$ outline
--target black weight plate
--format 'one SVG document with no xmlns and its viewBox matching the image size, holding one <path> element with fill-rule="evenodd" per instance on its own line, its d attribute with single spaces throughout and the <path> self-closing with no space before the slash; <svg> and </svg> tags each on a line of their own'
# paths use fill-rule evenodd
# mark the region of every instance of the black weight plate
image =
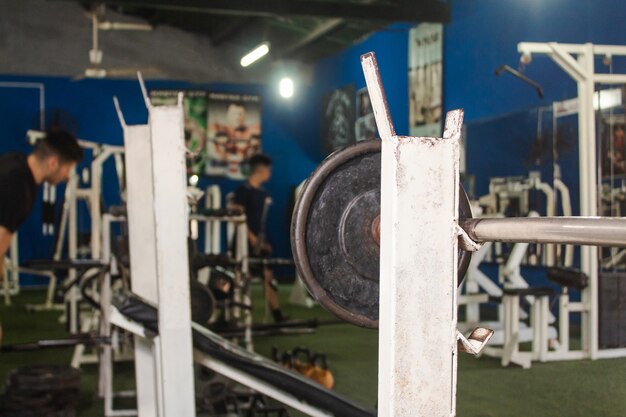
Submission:
<svg viewBox="0 0 626 417">
<path fill-rule="evenodd" d="M 55 391 L 67 389 L 78 389 L 80 385 L 80 371 L 71 367 L 51 365 L 33 365 L 19 368 L 12 371 L 8 376 L 9 385 L 22 391 Z"/>
<path fill-rule="evenodd" d="M 208 324 L 214 312 L 216 303 L 211 291 L 199 283 L 195 282 L 192 282 L 190 288 L 190 297 L 192 321 L 204 325 Z"/>
<path fill-rule="evenodd" d="M 323 307 L 341 319 L 363 327 L 378 328 L 379 288 L 379 268 L 380 258 L 378 225 L 380 210 L 380 189 L 381 143 L 378 139 L 357 143 L 334 153 L 322 162 L 306 182 L 295 206 L 291 230 L 292 249 L 297 268 L 308 289 Z M 461 186 L 459 215 L 460 219 L 471 218 L 470 204 L 465 192 Z M 472 254 L 459 249 L 459 284 L 467 269 Z"/>
</svg>

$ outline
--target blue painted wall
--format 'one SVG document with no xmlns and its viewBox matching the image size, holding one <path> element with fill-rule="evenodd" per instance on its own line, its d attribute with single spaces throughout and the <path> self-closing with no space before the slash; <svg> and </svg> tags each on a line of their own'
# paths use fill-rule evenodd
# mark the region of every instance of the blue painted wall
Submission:
<svg viewBox="0 0 626 417">
<path fill-rule="evenodd" d="M 538 107 L 550 106 L 552 102 L 575 97 L 577 93 L 574 81 L 546 56 L 533 56 L 533 61 L 523 69 L 525 74 L 542 85 L 545 93 L 544 99 L 539 99 L 533 88 L 508 74 L 495 77 L 494 70 L 504 63 L 518 69 L 519 65 L 518 42 L 543 42 L 613 44 L 626 44 L 626 36 L 622 29 L 626 16 L 626 3 L 620 0 L 578 1 L 555 0 L 550 2 L 535 0 L 512 0 L 504 2 L 489 0 L 454 0 L 452 22 L 445 28 L 444 65 L 444 102 L 447 109 L 464 107 L 467 125 L 467 172 L 476 176 L 476 195 L 487 193 L 489 176 L 526 175 L 529 169 L 539 169 L 545 181 L 552 182 L 551 159 L 544 159 L 541 167 L 529 166 L 526 160 L 537 131 Z M 559 120 L 558 127 L 561 134 L 569 139 L 569 147 L 560 154 L 563 181 L 570 187 L 574 215 L 579 213 L 579 182 L 577 128 L 576 116 Z M 550 141 L 552 117 L 549 111 L 542 116 L 543 130 Z M 626 71 L 626 59 L 616 58 L 613 71 L 620 72 Z M 596 71 L 609 72 L 609 68 L 596 61 Z"/>
<path fill-rule="evenodd" d="M 493 70 L 505 63 L 517 69 L 519 61 L 516 44 L 523 41 L 544 42 L 613 44 L 626 45 L 626 36 L 623 27 L 626 17 L 626 2 L 619 0 L 553 0 L 549 1 L 537 0 L 458 0 L 452 2 L 452 23 L 445 27 L 444 74 L 445 103 L 447 108 L 465 107 L 468 121 L 489 117 L 572 97 L 576 94 L 575 84 L 548 58 L 538 56 L 525 70 L 527 75 L 544 86 L 546 96 L 544 100 L 539 100 L 531 88 L 509 75 L 494 77 Z M 621 60 L 615 65 L 623 71 L 625 61 Z"/>
</svg>

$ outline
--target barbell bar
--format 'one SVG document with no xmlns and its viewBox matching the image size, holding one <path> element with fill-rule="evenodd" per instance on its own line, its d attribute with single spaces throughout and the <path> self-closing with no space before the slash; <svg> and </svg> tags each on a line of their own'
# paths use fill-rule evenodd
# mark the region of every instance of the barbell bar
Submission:
<svg viewBox="0 0 626 417">
<path fill-rule="evenodd" d="M 526 217 L 522 218 L 488 218 L 466 219 L 460 222 L 461 226 L 472 240 L 479 242 L 488 242 L 533 243 L 545 244 L 549 243 L 560 244 L 618 247 L 626 247 L 626 218 L 594 217 Z"/>
</svg>

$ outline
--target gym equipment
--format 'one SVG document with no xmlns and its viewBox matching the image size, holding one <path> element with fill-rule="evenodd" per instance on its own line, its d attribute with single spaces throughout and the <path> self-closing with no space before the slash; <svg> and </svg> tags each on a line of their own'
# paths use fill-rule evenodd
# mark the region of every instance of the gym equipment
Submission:
<svg viewBox="0 0 626 417">
<path fill-rule="evenodd" d="M 626 82 L 625 72 L 609 73 L 603 70 L 597 70 L 596 62 L 601 59 L 605 62 L 626 56 L 626 47 L 622 45 L 568 44 L 551 42 L 545 43 L 523 42 L 518 44 L 517 50 L 528 63 L 533 55 L 546 55 L 576 82 L 578 93 L 576 98 L 569 101 L 573 110 L 569 113 L 578 115 L 578 143 L 580 175 L 580 212 L 582 216 L 598 216 L 598 172 L 597 155 L 598 141 L 596 135 L 596 97 L 599 103 L 600 96 L 595 93 L 596 84 L 620 86 Z M 600 289 L 598 248 L 584 245 L 581 249 L 581 271 L 589 277 L 589 285 L 581 293 L 581 302 L 568 302 L 567 297 L 562 295 L 562 312 L 569 316 L 570 312 L 581 314 L 581 349 L 571 349 L 566 345 L 560 351 L 559 359 L 577 359 L 588 358 L 593 359 L 621 357 L 626 356 L 626 348 L 605 348 L 600 345 L 599 336 L 600 308 L 599 297 Z M 576 310 L 568 309 L 574 303 Z"/>
<path fill-rule="evenodd" d="M 222 329 L 212 329 L 224 337 L 233 338 L 243 336 L 247 330 L 250 330 L 254 336 L 294 335 L 295 334 L 307 334 L 314 333 L 320 326 L 331 325 L 344 324 L 343 320 L 324 320 L 313 319 L 309 320 L 292 320 L 275 323 L 253 325 L 249 328 L 246 326 L 230 327 Z"/>
<path fill-rule="evenodd" d="M 309 372 L 312 367 L 311 363 L 312 355 L 310 350 L 305 347 L 302 346 L 294 348 L 291 354 L 290 368 L 308 377 Z"/>
<path fill-rule="evenodd" d="M 89 334 L 76 334 L 62 339 L 44 339 L 31 342 L 7 345 L 0 345 L 0 353 L 28 351 L 57 348 L 74 347 L 78 345 L 97 346 L 111 343 L 110 338 Z"/>
<path fill-rule="evenodd" d="M 223 301 L 229 299 L 233 296 L 233 293 L 235 285 L 234 279 L 227 274 L 220 271 L 216 269 L 217 270 L 213 270 L 209 279 L 208 286 L 216 300 Z"/>
<path fill-rule="evenodd" d="M 343 320 L 363 327 L 378 328 L 379 252 L 380 178 L 381 140 L 368 140 L 352 145 L 332 154 L 314 171 L 305 184 L 296 202 L 291 229 L 292 252 L 300 275 L 310 292 L 325 308 Z M 461 219 L 471 218 L 471 211 L 468 199 L 461 186 L 459 209 L 459 215 Z M 459 249 L 459 276 L 463 277 L 470 261 L 471 253 Z"/>
<path fill-rule="evenodd" d="M 503 65 L 498 67 L 494 72 L 496 76 L 500 76 L 503 72 L 507 72 L 511 74 L 515 77 L 532 86 L 540 99 L 544 97 L 543 89 L 541 85 L 535 81 L 529 78 L 525 75 L 519 71 L 514 69 L 508 65 Z"/>
<path fill-rule="evenodd" d="M 333 374 L 329 371 L 327 361 L 326 355 L 318 354 L 314 354 L 310 360 L 311 367 L 309 371 L 306 376 L 307 376 L 317 382 L 321 385 L 328 389 L 332 389 L 335 383 Z"/>
<path fill-rule="evenodd" d="M 0 415 L 10 417 L 49 416 L 73 416 L 80 399 L 80 371 L 70 367 L 43 365 L 36 365 L 15 369 L 9 373 L 4 393 L 0 400 Z"/>
<path fill-rule="evenodd" d="M 325 388 L 305 377 L 284 368 L 279 364 L 242 348 L 236 344 L 229 342 L 197 323 L 192 323 L 195 362 L 228 378 L 309 415 L 316 416 L 333 415 L 337 416 L 370 417 L 377 416 L 375 411 L 364 407 L 336 393 Z M 119 292 L 113 300 L 111 323 L 127 329 L 142 337 L 149 335 L 159 335 L 158 310 L 130 292 Z"/>
<path fill-rule="evenodd" d="M 324 308 L 344 320 L 363 327 L 378 328 L 379 251 L 380 231 L 380 140 L 371 140 L 357 143 L 334 153 L 324 160 L 308 179 L 296 203 L 291 230 L 292 248 L 298 271 L 310 292 Z M 476 242 L 496 241 L 501 242 L 550 243 L 613 246 L 626 246 L 626 218 L 600 218 L 546 217 L 473 219 L 468 199 L 461 186 L 459 202 L 459 223 L 469 238 Z M 470 261 L 470 253 L 459 248 L 459 278 L 464 276 Z"/>
<path fill-rule="evenodd" d="M 334 385 L 334 376 L 328 369 L 326 355 L 317 353 L 313 353 L 307 348 L 303 346 L 298 346 L 291 351 L 285 351 L 280 356 L 277 348 L 273 346 L 272 353 L 272 357 L 275 362 L 280 364 L 284 367 L 292 370 L 316 382 L 327 389 L 332 389 Z"/>
</svg>

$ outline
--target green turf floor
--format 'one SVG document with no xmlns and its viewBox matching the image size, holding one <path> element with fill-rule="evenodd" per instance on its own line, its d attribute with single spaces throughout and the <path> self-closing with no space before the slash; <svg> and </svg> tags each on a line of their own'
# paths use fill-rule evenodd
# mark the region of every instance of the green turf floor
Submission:
<svg viewBox="0 0 626 417">
<path fill-rule="evenodd" d="M 462 417 L 548 416 L 553 417 L 626 417 L 626 359 L 548 363 L 534 363 L 530 370 L 515 368 L 502 369 L 497 360 L 488 358 L 474 359 L 467 355 L 461 355 L 459 365 L 457 414 Z M 321 328 L 315 334 L 256 338 L 255 343 L 258 353 L 268 355 L 274 345 L 282 350 L 304 345 L 315 351 L 326 353 L 336 381 L 336 391 L 373 408 L 376 401 L 377 333 L 347 325 L 334 325 Z M 12 307 L 0 306 L 0 317 L 5 333 L 4 344 L 23 342 L 39 339 L 65 336 L 64 326 L 58 322 L 59 312 L 27 312 L 24 304 L 43 301 L 44 292 L 27 291 L 15 298 Z M 70 364 L 71 349 L 20 353 L 0 353 L 0 382 L 5 380 L 6 372 L 13 368 L 27 364 Z M 82 393 L 79 416 L 103 416 L 102 402 L 96 396 L 97 368 L 92 365 L 83 368 Z M 118 388 L 133 388 L 133 372 L 132 363 L 116 364 L 116 384 Z M 329 315 L 319 308 L 310 309 L 286 306 L 285 310 L 291 318 L 310 318 L 331 319 Z M 262 320 L 264 310 L 260 307 L 256 309 L 255 316 Z M 288 288 L 283 286 L 281 292 L 283 298 L 287 298 Z"/>
</svg>

